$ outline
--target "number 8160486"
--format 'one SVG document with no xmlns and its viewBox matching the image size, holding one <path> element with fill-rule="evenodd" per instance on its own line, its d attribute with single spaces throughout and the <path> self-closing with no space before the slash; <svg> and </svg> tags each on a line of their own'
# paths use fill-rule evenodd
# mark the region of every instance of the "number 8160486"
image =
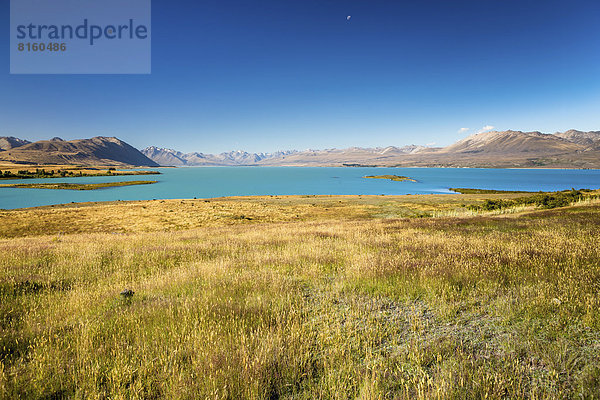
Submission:
<svg viewBox="0 0 600 400">
<path fill-rule="evenodd" d="M 18 51 L 39 52 L 48 51 L 52 51 L 56 52 L 63 51 L 63 52 L 67 50 L 66 43 L 18 43 Z"/>
</svg>

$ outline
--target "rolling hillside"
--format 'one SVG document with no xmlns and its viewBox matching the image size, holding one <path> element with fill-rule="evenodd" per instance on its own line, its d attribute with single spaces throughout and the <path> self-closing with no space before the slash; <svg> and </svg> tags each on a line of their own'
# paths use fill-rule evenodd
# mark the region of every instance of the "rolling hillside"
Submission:
<svg viewBox="0 0 600 400">
<path fill-rule="evenodd" d="M 571 142 L 575 143 L 592 148 L 600 148 L 600 131 L 585 132 L 574 130 L 570 130 L 563 133 L 558 133 L 554 135 L 561 138 L 562 138 Z"/>
<path fill-rule="evenodd" d="M 29 141 L 21 139 L 14 137 L 10 136 L 12 137 L 0 137 L 0 151 L 13 149 L 30 143 Z"/>
<path fill-rule="evenodd" d="M 477 153 L 511 155 L 526 153 L 539 154 L 567 153 L 582 150 L 581 145 L 555 135 L 536 132 L 507 131 L 501 132 L 493 131 L 473 135 L 459 141 L 452 145 L 441 150 L 442 153 L 452 153 L 456 154 L 467 153 Z"/>
<path fill-rule="evenodd" d="M 114 137 L 96 137 L 89 139 L 66 141 L 59 138 L 31 143 L 15 138 L 1 137 L 0 144 L 5 142 L 13 145 L 0 152 L 0 161 L 29 164 L 74 164 L 86 166 L 101 165 L 130 166 L 150 166 L 154 167 L 159 165 L 128 144 Z M 15 143 L 20 145 L 14 147 Z"/>
</svg>

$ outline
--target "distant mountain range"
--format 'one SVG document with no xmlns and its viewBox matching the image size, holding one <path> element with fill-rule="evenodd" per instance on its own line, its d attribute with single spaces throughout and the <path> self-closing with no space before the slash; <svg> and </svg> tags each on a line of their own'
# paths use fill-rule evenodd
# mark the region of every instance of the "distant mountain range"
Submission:
<svg viewBox="0 0 600 400">
<path fill-rule="evenodd" d="M 272 153 L 250 153 L 239 151 L 218 154 L 188 153 L 153 146 L 142 150 L 143 154 L 161 165 L 184 166 L 207 166 L 211 165 L 230 166 L 238 165 L 303 166 L 386 166 L 457 167 L 551 167 L 574 168 L 600 168 L 600 131 L 586 132 L 571 130 L 562 133 L 546 134 L 539 132 L 496 131 L 474 134 L 447 147 L 435 148 L 414 145 L 401 147 L 371 148 L 358 148 L 294 151 L 283 151 Z"/>
<path fill-rule="evenodd" d="M 291 154 L 297 153 L 297 151 L 283 151 L 272 153 L 250 153 L 243 151 L 233 151 L 214 155 L 195 152 L 185 154 L 175 150 L 152 146 L 144 149 L 140 152 L 161 165 L 176 166 L 207 166 L 211 165 L 215 166 L 254 165 L 262 161 L 270 159 L 279 159 Z"/>
<path fill-rule="evenodd" d="M 59 138 L 31 143 L 29 141 L 12 137 L 0 137 L 0 162 L 7 162 L 21 164 L 73 164 L 85 166 L 103 165 L 126 166 L 148 166 L 155 167 L 159 165 L 128 144 L 114 137 L 96 137 L 89 139 L 66 141 Z"/>
<path fill-rule="evenodd" d="M 474 134 L 447 147 L 437 148 L 412 145 L 403 147 L 328 149 L 324 150 L 282 151 L 271 153 L 250 153 L 243 151 L 235 151 L 218 154 L 207 154 L 198 152 L 188 153 L 152 146 L 139 151 L 126 143 L 114 137 L 104 137 L 67 141 L 57 138 L 32 143 L 15 137 L 0 137 L 0 162 L 28 164 L 74 164 L 87 166 L 100 165 L 132 166 L 331 166 L 466 167 L 487 167 L 508 168 L 513 167 L 600 168 L 600 131 L 585 132 L 574 130 L 552 134 L 537 132 L 496 131 Z"/>
<path fill-rule="evenodd" d="M 371 158 L 381 155 L 389 156 L 405 154 L 409 154 L 424 148 L 420 146 L 408 146 L 401 148 L 394 147 L 380 148 L 359 148 L 355 147 L 341 150 L 337 149 L 296 151 L 280 151 L 272 153 L 250 153 L 243 151 L 234 151 L 217 154 L 191 153 L 184 153 L 174 150 L 151 146 L 142 150 L 143 154 L 162 165 L 183 166 L 211 166 L 274 165 L 300 164 L 341 163 Z"/>
</svg>

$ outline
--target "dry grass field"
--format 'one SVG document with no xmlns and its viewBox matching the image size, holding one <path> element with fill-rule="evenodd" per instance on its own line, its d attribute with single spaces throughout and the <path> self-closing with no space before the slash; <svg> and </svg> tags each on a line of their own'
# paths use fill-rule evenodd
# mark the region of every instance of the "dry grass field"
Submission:
<svg viewBox="0 0 600 400">
<path fill-rule="evenodd" d="M 464 206 L 480 204 L 487 199 L 501 199 L 516 198 L 524 194 L 498 194 L 434 195 L 382 196 L 295 196 L 237 197 L 205 199 L 168 200 L 86 203 L 80 203 L 13 210 L 0 210 L 0 237 L 6 237 L 93 232 L 126 233 L 182 230 L 201 227 L 276 222 L 343 220 L 382 218 L 422 217 L 436 215 L 464 215 L 466 211 Z"/>
<path fill-rule="evenodd" d="M 600 395 L 600 204 L 591 201 L 563 208 L 497 214 L 466 212 L 464 205 L 480 204 L 484 199 L 515 198 L 516 194 L 474 194 L 441 196 L 271 197 L 102 203 L 48 207 L 0 212 L 0 398 L 173 399 L 454 399 L 477 398 L 504 399 L 599 399 Z M 120 296 L 122 289 L 134 290 L 133 297 Z"/>
</svg>

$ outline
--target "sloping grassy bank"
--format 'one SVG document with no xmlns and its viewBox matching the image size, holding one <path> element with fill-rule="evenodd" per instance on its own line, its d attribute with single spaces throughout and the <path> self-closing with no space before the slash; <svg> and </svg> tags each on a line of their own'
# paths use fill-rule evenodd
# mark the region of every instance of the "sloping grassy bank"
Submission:
<svg viewBox="0 0 600 400">
<path fill-rule="evenodd" d="M 0 239 L 0 398 L 53 398 L 329 398 L 452 399 L 475 398 L 596 398 L 600 392 L 600 230 L 600 207 L 593 204 L 504 217 L 401 219 L 370 217 L 334 221 L 317 218 L 302 220 L 245 221 L 176 231 L 109 233 L 86 233 Z M 136 292 L 130 299 L 118 295 L 125 287 Z M 315 201 L 316 207 L 329 208 L 332 204 Z M 170 204 L 174 214 L 178 212 L 177 203 Z"/>
<path fill-rule="evenodd" d="M 117 187 L 152 184 L 157 183 L 157 181 L 126 181 L 122 182 L 110 182 L 89 184 L 61 183 L 48 183 L 26 184 L 0 184 L 0 188 L 23 188 L 44 189 L 67 190 L 94 190 Z"/>
</svg>

